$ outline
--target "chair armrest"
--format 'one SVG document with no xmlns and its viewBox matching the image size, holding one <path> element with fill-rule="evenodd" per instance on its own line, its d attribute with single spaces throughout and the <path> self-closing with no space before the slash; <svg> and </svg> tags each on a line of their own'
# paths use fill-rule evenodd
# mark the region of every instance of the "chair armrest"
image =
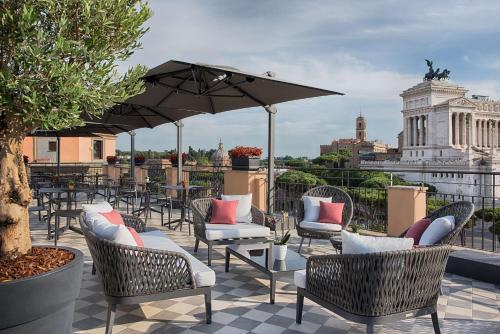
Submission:
<svg viewBox="0 0 500 334">
<path fill-rule="evenodd" d="M 106 240 L 98 239 L 85 233 L 88 245 L 96 268 L 99 275 L 106 295 L 116 297 L 128 297 L 169 292 L 184 289 L 191 289 L 196 288 L 193 272 L 189 261 L 185 255 L 180 253 L 122 245 Z"/>
<path fill-rule="evenodd" d="M 451 247 L 447 246 L 437 246 L 401 251 L 367 254 L 351 254 L 312 256 L 307 260 L 306 275 L 306 290 L 320 299 L 343 309 L 350 313 L 366 316 L 379 316 L 402 312 L 436 305 L 445 268 Z"/>
<path fill-rule="evenodd" d="M 251 209 L 252 221 L 253 224 L 256 224 L 264 226 L 265 224 L 265 215 L 263 211 L 252 205 Z"/>
<path fill-rule="evenodd" d="M 131 215 L 123 214 L 122 217 L 126 226 L 129 227 L 133 228 L 139 233 L 141 233 L 146 231 L 146 224 L 141 218 Z"/>
<path fill-rule="evenodd" d="M 204 238 L 205 238 L 205 230 L 206 230 L 205 226 L 206 222 L 209 218 L 211 210 L 211 198 L 199 198 L 201 199 L 196 199 L 191 202 L 191 205 L 193 217 L 193 223 L 195 234 Z"/>
</svg>

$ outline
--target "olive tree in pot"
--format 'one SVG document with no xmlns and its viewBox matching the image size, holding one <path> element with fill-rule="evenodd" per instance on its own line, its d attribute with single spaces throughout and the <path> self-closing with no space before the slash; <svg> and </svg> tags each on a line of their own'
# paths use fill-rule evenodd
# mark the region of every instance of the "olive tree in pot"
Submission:
<svg viewBox="0 0 500 334">
<path fill-rule="evenodd" d="M 139 78 L 146 72 L 143 66 L 131 68 L 124 74 L 117 73 L 117 62 L 126 60 L 140 45 L 138 41 L 145 32 L 144 23 L 152 15 L 144 1 L 96 0 L 60 0 L 56 1 L 36 0 L 7 0 L 0 2 L 0 266 L 0 333 L 70 333 L 75 301 L 79 293 L 83 263 L 83 255 L 79 250 L 62 247 L 32 247 L 30 236 L 28 207 L 31 201 L 26 168 L 23 161 L 22 144 L 26 134 L 37 128 L 56 130 L 84 125 L 80 115 L 97 116 L 115 103 L 141 92 L 143 85 Z"/>
</svg>

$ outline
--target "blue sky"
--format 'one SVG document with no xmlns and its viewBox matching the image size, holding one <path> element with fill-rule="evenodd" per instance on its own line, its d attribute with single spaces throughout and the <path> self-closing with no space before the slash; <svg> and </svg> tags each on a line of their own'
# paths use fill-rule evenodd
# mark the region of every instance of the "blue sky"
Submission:
<svg viewBox="0 0 500 334">
<path fill-rule="evenodd" d="M 278 105 L 276 132 L 277 155 L 319 156 L 319 144 L 330 143 L 333 138 L 354 136 L 354 119 L 361 110 L 368 122 L 368 137 L 396 145 L 396 136 L 402 127 L 400 92 L 420 82 L 427 69 L 423 59 L 433 59 L 435 67 L 449 68 L 451 80 L 469 89 L 469 94 L 482 94 L 500 100 L 500 1 L 322 1 L 318 0 L 258 1 L 231 0 L 223 1 L 173 1 L 151 0 L 150 5 L 155 15 L 147 22 L 151 30 L 142 38 L 143 48 L 135 53 L 122 68 L 140 63 L 152 67 L 171 59 L 229 65 L 248 72 L 263 73 L 271 69 L 280 78 L 342 92 L 347 95 L 326 97 L 286 103 Z M 207 149 L 216 148 L 221 137 L 227 149 L 237 145 L 267 146 L 267 114 L 260 108 L 242 110 L 185 119 L 184 145 Z M 138 149 L 164 150 L 175 148 L 175 126 L 167 124 L 153 129 L 139 130 L 136 139 Z M 128 135 L 119 135 L 118 148 L 129 149 Z"/>
</svg>

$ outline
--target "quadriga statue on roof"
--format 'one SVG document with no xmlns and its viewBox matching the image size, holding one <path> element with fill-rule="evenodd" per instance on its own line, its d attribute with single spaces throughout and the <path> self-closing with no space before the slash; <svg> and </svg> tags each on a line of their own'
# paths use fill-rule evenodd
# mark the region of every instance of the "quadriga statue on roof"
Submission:
<svg viewBox="0 0 500 334">
<path fill-rule="evenodd" d="M 449 79 L 449 76 L 450 72 L 448 69 L 444 69 L 441 73 L 439 68 L 436 70 L 433 69 L 433 61 L 425 59 L 426 62 L 429 69 L 427 73 L 426 73 L 424 77 L 424 81 L 439 80 L 444 80 Z"/>
</svg>

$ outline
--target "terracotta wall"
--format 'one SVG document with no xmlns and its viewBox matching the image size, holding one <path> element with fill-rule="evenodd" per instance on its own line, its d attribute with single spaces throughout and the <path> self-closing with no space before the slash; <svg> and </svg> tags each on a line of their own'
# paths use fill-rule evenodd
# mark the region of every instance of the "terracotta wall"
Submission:
<svg viewBox="0 0 500 334">
<path fill-rule="evenodd" d="M 35 153 L 34 152 L 34 141 L 33 137 L 26 137 L 24 141 L 23 142 L 23 155 L 25 155 L 29 157 L 29 162 L 33 161 Z"/>
<path fill-rule="evenodd" d="M 266 210 L 266 172 L 258 171 L 242 171 L 228 170 L 224 172 L 224 189 L 223 193 L 227 195 L 242 195 L 252 193 L 252 201 L 255 206 L 264 211 Z"/>
</svg>

